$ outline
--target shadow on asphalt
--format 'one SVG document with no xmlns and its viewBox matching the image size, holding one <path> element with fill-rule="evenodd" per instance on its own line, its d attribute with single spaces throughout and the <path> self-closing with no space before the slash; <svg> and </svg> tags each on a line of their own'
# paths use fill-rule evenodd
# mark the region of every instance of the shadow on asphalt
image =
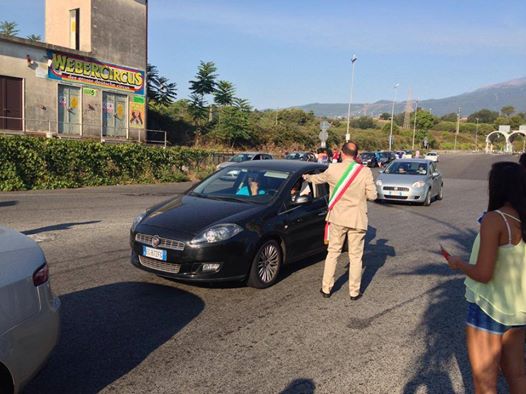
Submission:
<svg viewBox="0 0 526 394">
<path fill-rule="evenodd" d="M 279 393 L 281 394 L 314 394 L 316 386 L 312 379 L 298 378 L 300 379 L 294 379 L 284 390 Z"/>
<path fill-rule="evenodd" d="M 54 231 L 59 231 L 66 230 L 70 229 L 75 226 L 82 225 L 92 224 L 102 222 L 99 220 L 91 220 L 93 221 L 77 222 L 65 223 L 54 225 L 42 227 L 30 230 L 22 231 L 23 234 L 27 235 L 31 235 L 45 232 Z"/>
<path fill-rule="evenodd" d="M 176 288 L 154 284 L 133 282 L 125 282 L 93 288 L 61 296 L 61 338 L 47 365 L 25 390 L 26 393 L 93 393 L 98 392 L 127 373 L 141 363 L 151 353 L 168 341 L 204 310 L 204 303 L 199 297 Z"/>
<path fill-rule="evenodd" d="M 459 276 L 451 271 L 441 255 L 437 253 L 436 263 L 427 264 L 412 272 L 407 272 L 402 275 L 421 276 L 449 276 L 454 278 L 442 284 L 431 289 L 426 295 L 429 301 L 429 305 L 415 335 L 419 337 L 423 331 L 426 342 L 425 353 L 412 363 L 415 367 L 412 376 L 405 386 L 403 393 L 408 394 L 423 392 L 432 393 L 452 393 L 456 391 L 448 372 L 453 368 L 458 366 L 464 387 L 463 392 L 473 392 L 472 378 L 465 340 L 465 325 L 466 309 L 464 276 Z M 474 230 L 458 231 L 453 234 L 439 238 L 447 245 L 455 245 L 454 250 L 461 256 L 469 256 L 476 234 Z M 505 383 L 501 380 L 499 384 L 499 392 L 506 392 Z"/>
<path fill-rule="evenodd" d="M 4 207 L 13 206 L 18 204 L 18 201 L 14 200 L 11 200 L 7 201 L 0 201 L 0 207 Z"/>
<path fill-rule="evenodd" d="M 374 277 L 379 269 L 384 265 L 388 257 L 396 256 L 395 248 L 387 244 L 389 241 L 385 239 L 379 239 L 372 243 L 373 240 L 375 240 L 377 231 L 375 227 L 368 226 L 368 228 L 365 239 L 363 262 L 364 271 L 362 275 L 361 290 L 363 294 L 372 282 Z M 346 248 L 345 246 L 343 254 L 346 267 L 346 271 L 337 279 L 333 288 L 332 292 L 336 292 L 341 289 L 346 282 L 348 282 L 349 268 Z"/>
</svg>

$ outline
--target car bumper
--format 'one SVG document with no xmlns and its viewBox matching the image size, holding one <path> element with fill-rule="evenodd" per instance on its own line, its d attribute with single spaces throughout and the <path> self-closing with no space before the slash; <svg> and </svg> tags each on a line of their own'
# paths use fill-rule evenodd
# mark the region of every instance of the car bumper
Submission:
<svg viewBox="0 0 526 394">
<path fill-rule="evenodd" d="M 191 282 L 214 282 L 243 280 L 247 277 L 254 254 L 257 238 L 247 234 L 239 234 L 232 239 L 212 245 L 193 247 L 186 242 L 183 250 L 166 250 L 166 261 L 144 256 L 143 246 L 152 246 L 134 240 L 132 241 L 131 262 L 136 268 L 161 276 Z M 217 270 L 206 270 L 206 265 L 218 264 Z"/>
<path fill-rule="evenodd" d="M 424 203 L 426 196 L 426 187 L 418 188 L 404 186 L 386 185 L 377 186 L 378 199 L 382 200 L 391 201 L 411 202 Z"/>
<path fill-rule="evenodd" d="M 57 343 L 59 338 L 60 324 L 59 312 L 61 304 L 59 298 L 52 293 L 48 282 L 37 288 L 41 305 L 40 312 L 31 317 L 7 332 L 0 337 L 0 346 L 5 343 L 10 344 L 9 352 L 6 356 L 5 362 L 12 375 L 14 382 L 15 393 L 20 391 L 38 372 L 45 363 Z"/>
</svg>

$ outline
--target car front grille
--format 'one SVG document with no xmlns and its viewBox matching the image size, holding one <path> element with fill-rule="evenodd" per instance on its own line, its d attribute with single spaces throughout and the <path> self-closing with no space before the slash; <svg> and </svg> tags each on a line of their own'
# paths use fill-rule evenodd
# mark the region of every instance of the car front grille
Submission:
<svg viewBox="0 0 526 394">
<path fill-rule="evenodd" d="M 385 195 L 387 196 L 383 196 L 387 199 L 389 199 L 404 200 L 408 199 L 408 196 L 395 196 Z"/>
<path fill-rule="evenodd" d="M 179 273 L 181 265 L 157 260 L 143 256 L 139 256 L 139 263 L 145 267 L 159 271 L 176 274 Z"/>
<path fill-rule="evenodd" d="M 154 236 L 146 234 L 137 233 L 135 237 L 135 241 L 151 246 L 180 251 L 184 250 L 185 245 L 184 242 L 159 237 L 159 243 L 157 246 L 153 245 L 153 240 Z"/>
<path fill-rule="evenodd" d="M 384 189 L 382 190 L 399 191 L 409 191 L 410 189 L 406 187 L 386 186 L 382 188 Z"/>
</svg>

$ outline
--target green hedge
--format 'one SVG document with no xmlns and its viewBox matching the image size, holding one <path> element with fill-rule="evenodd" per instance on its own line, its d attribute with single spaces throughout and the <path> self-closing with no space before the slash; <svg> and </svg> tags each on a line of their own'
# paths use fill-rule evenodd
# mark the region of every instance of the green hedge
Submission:
<svg viewBox="0 0 526 394">
<path fill-rule="evenodd" d="M 36 189 L 48 189 L 135 183 L 171 182 L 188 180 L 188 170 L 203 172 L 206 168 L 207 158 L 211 155 L 208 151 L 184 147 L 169 148 L 165 149 L 135 144 L 103 144 L 96 142 L 66 140 L 11 136 L 0 136 L 0 191 Z"/>
</svg>

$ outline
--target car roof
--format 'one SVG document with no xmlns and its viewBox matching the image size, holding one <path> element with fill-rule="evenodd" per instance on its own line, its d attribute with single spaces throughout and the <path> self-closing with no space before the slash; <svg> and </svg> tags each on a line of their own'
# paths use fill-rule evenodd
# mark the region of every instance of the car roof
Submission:
<svg viewBox="0 0 526 394">
<path fill-rule="evenodd" d="M 248 168 L 256 168 L 254 169 L 262 168 L 271 170 L 294 171 L 304 171 L 318 169 L 324 169 L 328 166 L 322 164 L 302 161 L 288 160 L 257 160 L 255 161 L 245 162 L 237 164 L 237 166 L 242 166 Z"/>
<path fill-rule="evenodd" d="M 392 162 L 409 162 L 426 163 L 431 163 L 431 161 L 427 159 L 413 158 L 409 159 L 397 159 Z"/>
</svg>

